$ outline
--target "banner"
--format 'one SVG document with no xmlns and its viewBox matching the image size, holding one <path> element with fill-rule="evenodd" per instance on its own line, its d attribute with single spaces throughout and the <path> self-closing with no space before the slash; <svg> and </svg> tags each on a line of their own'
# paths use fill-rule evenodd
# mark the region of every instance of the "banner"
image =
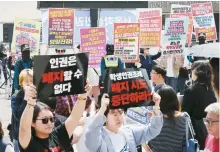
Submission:
<svg viewBox="0 0 220 152">
<path fill-rule="evenodd" d="M 153 9 L 137 9 L 137 20 L 139 24 L 140 22 L 140 48 L 158 47 L 162 46 L 161 45 L 161 40 L 162 22 L 162 10 L 159 8 L 155 8 Z"/>
<path fill-rule="evenodd" d="M 13 37 L 12 44 L 12 49 L 11 49 L 15 56 L 20 56 L 21 52 L 20 46 L 23 44 L 29 44 L 31 53 L 31 56 L 38 55 L 39 48 L 40 36 L 41 23 L 36 21 L 24 19 L 18 18 L 16 16 L 14 23 Z"/>
<path fill-rule="evenodd" d="M 206 40 L 210 41 L 211 40 L 217 40 L 217 38 L 216 27 L 214 18 L 213 11 L 212 3 L 210 2 L 211 3 L 207 3 L 193 4 L 191 5 L 192 9 L 193 19 L 193 23 L 196 35 L 196 39 L 198 42 L 198 34 L 202 32 L 206 33 Z"/>
<path fill-rule="evenodd" d="M 183 53 L 184 48 L 185 46 L 186 40 L 186 36 L 188 29 L 188 18 L 166 18 L 165 24 L 165 28 L 163 38 L 163 46 L 165 46 L 163 54 L 165 55 L 168 54 L 179 53 Z"/>
<path fill-rule="evenodd" d="M 62 9 L 50 8 L 49 11 L 49 28 L 48 45 L 51 46 L 68 46 L 72 47 L 73 45 L 73 41 L 74 23 L 74 10 L 72 9 Z"/>
<path fill-rule="evenodd" d="M 89 68 L 96 68 L 100 67 L 102 57 L 105 56 L 106 52 L 106 35 L 105 28 L 88 28 L 86 29 L 80 29 L 81 43 L 81 44 L 80 48 L 82 52 L 89 52 Z"/>
<path fill-rule="evenodd" d="M 145 106 L 152 101 L 151 90 L 151 86 L 149 82 L 147 74 L 145 69 L 131 69 L 127 68 L 127 69 L 112 68 L 108 70 L 107 71 L 106 76 L 104 82 L 104 86 L 106 86 L 104 91 L 109 94 L 110 101 L 109 105 L 111 109 L 115 109 L 119 108 L 126 109 L 126 108 L 139 106 L 145 103 Z"/>
<path fill-rule="evenodd" d="M 191 44 L 192 37 L 193 27 L 193 22 L 192 13 L 191 6 L 186 5 L 182 5 L 172 4 L 171 7 L 171 11 L 170 18 L 181 18 L 188 17 L 189 19 L 188 27 L 187 38 L 187 43 L 190 44 Z"/>
<path fill-rule="evenodd" d="M 88 53 L 78 53 L 80 54 L 72 55 L 43 55 L 35 56 L 34 59 L 34 83 L 37 88 L 38 96 L 39 97 L 51 97 L 77 94 L 84 93 L 84 88 L 86 84 L 86 80 L 88 67 Z"/>
<path fill-rule="evenodd" d="M 121 58 L 123 62 L 128 63 L 136 62 L 139 57 L 139 44 L 140 28 L 140 24 L 138 23 L 114 23 L 114 52 L 115 56 L 117 56 Z"/>
<path fill-rule="evenodd" d="M 99 16 L 98 25 L 100 27 L 105 27 L 106 31 L 106 35 L 107 43 L 113 44 L 114 42 L 114 28 L 113 24 L 116 23 L 127 23 L 136 22 L 136 13 L 135 9 L 125 10 L 113 10 L 99 9 L 98 12 Z M 80 29 L 83 28 L 87 28 L 91 27 L 90 12 L 89 10 L 77 10 L 77 8 L 74 12 L 75 17 L 74 18 L 74 44 L 78 45 L 79 43 L 80 45 Z M 49 22 L 48 19 L 49 13 L 48 9 L 42 9 L 41 12 L 41 17 L 42 15 L 41 21 L 42 19 L 42 43 L 48 43 L 48 26 Z"/>
</svg>

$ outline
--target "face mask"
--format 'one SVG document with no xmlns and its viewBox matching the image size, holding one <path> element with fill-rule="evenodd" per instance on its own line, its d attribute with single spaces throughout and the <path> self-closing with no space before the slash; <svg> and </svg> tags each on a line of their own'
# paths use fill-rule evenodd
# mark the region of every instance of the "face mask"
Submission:
<svg viewBox="0 0 220 152">
<path fill-rule="evenodd" d="M 205 44 L 205 38 L 201 37 L 203 38 L 199 38 L 199 45 L 204 44 Z"/>
<path fill-rule="evenodd" d="M 22 58 L 25 62 L 26 61 L 30 59 L 30 51 L 23 51 L 22 54 Z"/>
</svg>

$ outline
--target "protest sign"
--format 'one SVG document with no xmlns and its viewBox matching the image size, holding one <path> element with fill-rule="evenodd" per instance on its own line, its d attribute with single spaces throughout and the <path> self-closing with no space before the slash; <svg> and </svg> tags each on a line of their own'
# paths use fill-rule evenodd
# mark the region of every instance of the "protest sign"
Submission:
<svg viewBox="0 0 220 152">
<path fill-rule="evenodd" d="M 205 33 L 206 33 L 206 40 L 216 40 L 217 38 L 216 28 L 215 23 L 213 12 L 213 9 L 212 4 L 210 1 L 209 3 L 205 3 L 193 4 L 191 5 L 192 9 L 193 19 L 193 23 L 196 35 L 196 40 L 198 40 L 198 34 L 202 32 Z"/>
<path fill-rule="evenodd" d="M 24 19 L 18 18 L 16 16 L 14 23 L 14 27 L 12 45 L 12 52 L 13 52 L 15 56 L 19 56 L 20 52 L 21 54 L 21 50 L 20 46 L 23 44 L 29 44 L 31 53 L 31 56 L 37 55 L 39 50 L 40 35 L 41 23 L 36 21 Z"/>
<path fill-rule="evenodd" d="M 88 67 L 88 53 L 78 53 L 80 54 L 72 55 L 43 55 L 35 56 L 34 59 L 34 83 L 37 88 L 38 96 L 39 97 L 51 97 L 69 95 L 84 93 L 84 88 L 86 84 L 86 80 Z"/>
<path fill-rule="evenodd" d="M 114 109 L 121 108 L 126 108 L 139 106 L 145 104 L 145 107 L 152 100 L 151 91 L 151 86 L 149 82 L 147 74 L 145 69 L 131 69 L 127 68 L 127 69 L 112 68 L 107 70 L 105 80 L 104 79 L 105 92 L 109 94 L 110 100 L 110 108 Z"/>
<path fill-rule="evenodd" d="M 137 9 L 137 20 L 139 24 L 140 22 L 140 48 L 158 47 L 160 47 L 162 26 L 162 10 L 159 8 L 153 8 L 155 9 L 148 8 L 150 9 Z"/>
<path fill-rule="evenodd" d="M 73 41 L 74 23 L 74 10 L 72 9 L 64 9 L 50 8 L 49 11 L 49 28 L 48 45 L 51 46 L 68 46 L 72 47 L 73 45 Z"/>
<path fill-rule="evenodd" d="M 138 23 L 114 23 L 114 52 L 115 56 L 119 57 L 121 58 L 123 62 L 128 63 L 136 62 L 139 57 L 139 42 L 140 28 L 140 24 Z"/>
<path fill-rule="evenodd" d="M 105 28 L 88 28 L 86 29 L 80 29 L 81 43 L 81 44 L 80 48 L 82 52 L 89 52 L 89 67 L 92 68 L 97 68 L 100 66 L 102 57 L 106 54 L 106 35 Z"/>
<path fill-rule="evenodd" d="M 189 19 L 188 26 L 187 39 L 187 43 L 190 44 L 191 44 L 192 36 L 193 28 L 193 24 L 192 13 L 191 6 L 186 5 L 182 5 L 172 4 L 171 7 L 171 11 L 170 18 L 181 18 L 188 17 Z"/>
<path fill-rule="evenodd" d="M 185 46 L 186 40 L 186 36 L 188 29 L 188 18 L 167 18 L 165 22 L 165 28 L 163 38 L 163 46 L 165 46 L 163 54 L 165 55 L 168 54 L 179 53 L 183 53 L 184 48 Z"/>
</svg>

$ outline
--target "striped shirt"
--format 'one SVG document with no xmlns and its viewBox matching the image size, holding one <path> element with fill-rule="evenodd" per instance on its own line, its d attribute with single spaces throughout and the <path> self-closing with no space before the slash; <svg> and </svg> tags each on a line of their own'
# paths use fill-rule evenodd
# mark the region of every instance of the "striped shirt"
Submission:
<svg viewBox="0 0 220 152">
<path fill-rule="evenodd" d="M 186 119 L 184 115 L 181 115 L 174 120 L 170 120 L 166 118 L 164 118 L 164 123 L 161 132 L 157 137 L 153 139 L 148 143 L 150 147 L 153 152 L 183 152 L 186 144 L 186 138 L 185 123 Z"/>
</svg>

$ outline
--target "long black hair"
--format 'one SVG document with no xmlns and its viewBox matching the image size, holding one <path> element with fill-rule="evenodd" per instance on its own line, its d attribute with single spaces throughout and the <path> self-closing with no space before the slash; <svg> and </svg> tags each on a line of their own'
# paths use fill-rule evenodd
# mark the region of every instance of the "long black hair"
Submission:
<svg viewBox="0 0 220 152">
<path fill-rule="evenodd" d="M 174 119 L 175 115 L 175 111 L 180 111 L 180 104 L 177 97 L 176 93 L 173 88 L 167 85 L 167 86 L 162 87 L 158 92 L 158 94 L 159 94 L 161 98 L 160 107 L 162 113 L 168 116 L 169 119 Z"/>
</svg>

